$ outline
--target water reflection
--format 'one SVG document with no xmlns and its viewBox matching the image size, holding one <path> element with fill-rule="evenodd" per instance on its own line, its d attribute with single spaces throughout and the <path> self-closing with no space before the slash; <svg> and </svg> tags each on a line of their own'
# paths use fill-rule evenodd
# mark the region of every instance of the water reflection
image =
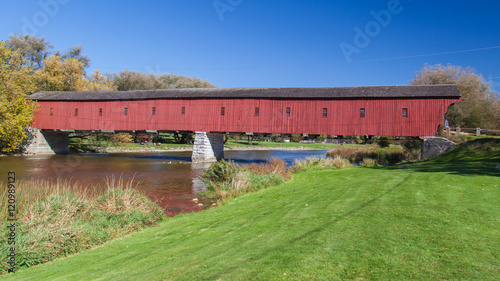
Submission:
<svg viewBox="0 0 500 281">
<path fill-rule="evenodd" d="M 199 177 L 210 164 L 199 164 L 191 163 L 191 152 L 186 151 L 182 152 L 94 154 L 75 155 L 28 156 L 18 157 L 0 157 L 0 166 L 3 171 L 15 170 L 18 179 L 46 179 L 53 180 L 61 178 L 93 185 L 104 182 L 107 177 L 134 178 L 140 182 L 139 189 L 145 192 L 148 197 L 156 201 L 170 215 L 197 211 L 201 209 L 192 199 L 205 188 Z M 327 151 L 229 151 L 225 152 L 226 159 L 230 159 L 240 164 L 264 162 L 271 158 L 279 158 L 291 164 L 297 159 L 323 156 Z M 200 202 L 207 206 L 212 202 Z"/>
</svg>

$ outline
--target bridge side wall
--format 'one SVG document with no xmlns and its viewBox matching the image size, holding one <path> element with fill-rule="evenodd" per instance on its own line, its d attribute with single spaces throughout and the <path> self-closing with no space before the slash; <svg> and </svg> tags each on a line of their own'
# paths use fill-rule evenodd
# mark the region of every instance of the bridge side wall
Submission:
<svg viewBox="0 0 500 281">
<path fill-rule="evenodd" d="M 42 129 L 97 130 L 131 131 L 135 130 L 229 132 L 277 133 L 288 134 L 364 135 L 397 136 L 434 136 L 440 123 L 444 123 L 444 115 L 451 104 L 461 99 L 437 98 L 325 100 L 246 99 L 201 99 L 126 100 L 122 101 L 39 101 L 41 107 L 35 116 L 34 127 Z M 360 116 L 362 107 L 365 113 L 364 117 Z M 402 116 L 405 108 L 407 113 L 406 117 Z"/>
</svg>

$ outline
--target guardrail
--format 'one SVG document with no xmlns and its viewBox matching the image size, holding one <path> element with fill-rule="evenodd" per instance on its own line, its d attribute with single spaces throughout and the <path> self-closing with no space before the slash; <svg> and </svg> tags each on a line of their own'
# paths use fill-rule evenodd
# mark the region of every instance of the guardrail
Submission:
<svg viewBox="0 0 500 281">
<path fill-rule="evenodd" d="M 481 133 L 487 133 L 500 134 L 500 130 L 493 130 L 477 128 L 463 128 L 457 127 L 455 128 L 445 127 L 445 133 L 448 135 L 450 135 L 453 130 L 456 134 L 460 134 L 462 132 L 475 132 L 476 134 L 476 136 L 481 136 Z"/>
</svg>

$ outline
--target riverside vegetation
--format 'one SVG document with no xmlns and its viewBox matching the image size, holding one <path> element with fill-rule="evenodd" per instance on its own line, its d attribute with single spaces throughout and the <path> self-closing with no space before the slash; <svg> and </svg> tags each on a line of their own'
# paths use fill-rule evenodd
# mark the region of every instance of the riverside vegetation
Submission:
<svg viewBox="0 0 500 281">
<path fill-rule="evenodd" d="M 65 181 L 30 180 L 18 182 L 16 190 L 17 226 L 17 239 L 16 256 L 19 268 L 29 267 L 61 257 L 67 256 L 104 243 L 108 241 L 156 224 L 164 218 L 163 210 L 133 187 L 137 184 L 132 180 L 108 178 L 103 186 L 86 186 Z M 2 183 L 0 197 L 0 218 L 2 222 L 0 236 L 0 243 L 5 246 L 9 236 L 9 230 L 3 225 L 7 220 L 7 199 L 6 184 Z M 0 272 L 4 272 L 10 267 L 6 264 L 8 247 L 0 247 L 0 254 L 2 258 L 0 264 Z"/>
<path fill-rule="evenodd" d="M 201 178 L 208 189 L 200 195 L 214 199 L 222 203 L 226 202 L 237 195 L 256 191 L 266 187 L 278 185 L 283 183 L 292 178 L 292 174 L 302 171 L 314 169 L 343 169 L 351 167 L 353 163 L 361 166 L 370 167 L 381 165 L 391 165 L 407 161 L 413 161 L 418 159 L 420 150 L 420 141 L 405 141 L 402 146 L 389 146 L 389 143 L 382 143 L 383 148 L 378 144 L 359 146 L 354 145 L 336 146 L 327 153 L 326 158 L 310 158 L 296 161 L 290 168 L 283 160 L 277 159 L 272 159 L 263 164 L 238 165 L 231 161 L 220 161 L 213 164 L 202 174 Z"/>
<path fill-rule="evenodd" d="M 304 167 L 293 175 L 293 181 L 234 198 L 222 206 L 197 213 L 181 215 L 141 232 L 73 256 L 4 276 L 18 280 L 28 280 L 34 277 L 41 281 L 59 278 L 67 280 L 89 280 L 98 278 L 109 280 L 145 280 L 158 279 L 187 280 L 197 279 L 214 280 L 267 280 L 288 279 L 292 280 L 415 279 L 428 280 L 451 279 L 499 280 L 498 253 L 500 249 L 499 201 L 500 187 L 498 183 L 499 171 L 494 167 L 500 163 L 500 139 L 480 139 L 461 145 L 450 152 L 428 161 L 376 168 L 354 168 L 340 157 L 301 161 Z M 249 167 L 233 168 L 231 162 L 217 170 L 227 177 L 223 184 L 230 184 L 234 174 L 251 171 Z M 280 172 L 282 163 L 277 162 L 259 170 Z M 345 164 L 346 169 L 337 169 L 334 163 L 341 167 Z"/>
</svg>

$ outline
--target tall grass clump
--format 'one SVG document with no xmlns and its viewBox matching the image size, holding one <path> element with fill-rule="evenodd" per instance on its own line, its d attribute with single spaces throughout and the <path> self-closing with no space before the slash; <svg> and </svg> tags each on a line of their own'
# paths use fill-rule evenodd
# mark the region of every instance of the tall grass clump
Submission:
<svg viewBox="0 0 500 281">
<path fill-rule="evenodd" d="M 110 240 L 142 229 L 147 226 L 153 225 L 164 219 L 164 213 L 161 208 L 134 188 L 138 184 L 131 180 L 116 179 L 112 178 L 99 186 L 86 186 L 66 181 L 53 182 L 45 180 L 39 180 L 19 181 L 16 189 L 17 225 L 17 242 L 16 249 L 17 267 L 28 267 L 82 251 L 104 243 Z M 9 234 L 5 224 L 7 217 L 7 211 L 6 185 L 2 184 L 0 198 L 0 218 L 2 222 L 0 233 L 0 243 L 6 246 Z M 0 271 L 5 272 L 8 267 L 6 258 L 8 247 L 1 247 Z"/>
<path fill-rule="evenodd" d="M 202 195 L 216 200 L 220 203 L 224 203 L 231 198 L 238 195 L 255 191 L 271 186 L 278 185 L 291 178 L 291 173 L 287 167 L 287 163 L 279 159 L 272 159 L 267 162 L 260 164 L 254 164 L 240 166 L 231 161 L 226 161 L 222 160 L 213 164 L 202 174 L 201 178 L 208 189 Z"/>
<path fill-rule="evenodd" d="M 402 162 L 406 159 L 404 149 L 400 147 L 390 147 L 386 148 L 382 148 L 374 150 L 368 151 L 364 151 L 355 153 L 349 158 L 350 162 L 355 163 L 359 163 L 363 162 L 363 160 L 368 158 L 373 160 L 379 164 L 396 164 Z"/>
<path fill-rule="evenodd" d="M 373 150 L 378 149 L 378 146 L 366 146 L 368 145 L 362 146 L 345 146 L 341 145 L 332 149 L 327 152 L 327 156 L 331 158 L 335 158 L 337 156 L 343 158 L 348 159 L 354 154 L 358 152 L 364 152 Z"/>
<path fill-rule="evenodd" d="M 337 157 L 347 159 L 351 163 L 356 164 L 360 164 L 366 159 L 372 159 L 375 163 L 380 164 L 396 164 L 408 160 L 410 155 L 403 147 L 395 146 L 381 148 L 377 145 L 370 145 L 372 146 L 356 147 L 346 147 L 342 146 L 334 148 L 327 153 L 327 157 L 335 159 Z"/>
<path fill-rule="evenodd" d="M 318 169 L 326 169 L 330 168 L 343 169 L 351 166 L 348 160 L 342 157 L 338 156 L 331 157 L 323 158 L 316 157 L 308 158 L 300 160 L 295 161 L 291 168 L 294 173 L 308 170 L 317 168 Z"/>
</svg>

